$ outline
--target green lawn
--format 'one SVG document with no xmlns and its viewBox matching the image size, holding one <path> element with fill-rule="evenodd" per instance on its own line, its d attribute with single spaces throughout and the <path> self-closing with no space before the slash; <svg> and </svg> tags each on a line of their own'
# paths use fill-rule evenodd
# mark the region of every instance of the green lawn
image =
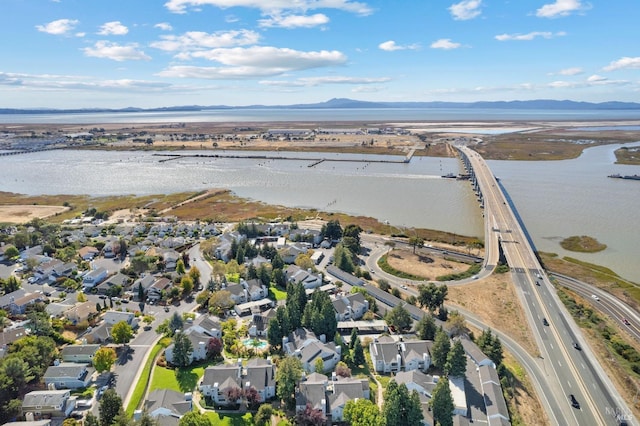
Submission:
<svg viewBox="0 0 640 426">
<path fill-rule="evenodd" d="M 157 389 L 169 389 L 184 393 L 187 392 L 192 392 L 195 388 L 199 379 L 204 375 L 204 366 L 198 366 L 176 369 L 171 369 L 164 367 L 156 366 L 154 370 L 149 389 L 150 392 Z"/>
<path fill-rule="evenodd" d="M 253 426 L 252 414 L 248 413 L 243 415 L 235 414 L 221 414 L 210 411 L 205 412 L 205 413 L 211 422 L 211 426 Z"/>
<path fill-rule="evenodd" d="M 269 296 L 276 299 L 278 301 L 282 300 L 286 300 L 287 295 L 286 291 L 280 289 L 276 286 L 272 284 L 269 289 Z"/>
<path fill-rule="evenodd" d="M 144 367 L 139 380 L 135 388 L 126 410 L 126 414 L 130 417 L 140 404 L 144 395 L 147 385 L 149 382 L 149 375 L 153 364 L 158 353 L 165 348 L 171 343 L 171 339 L 166 337 L 162 339 L 152 348 L 151 353 Z"/>
</svg>

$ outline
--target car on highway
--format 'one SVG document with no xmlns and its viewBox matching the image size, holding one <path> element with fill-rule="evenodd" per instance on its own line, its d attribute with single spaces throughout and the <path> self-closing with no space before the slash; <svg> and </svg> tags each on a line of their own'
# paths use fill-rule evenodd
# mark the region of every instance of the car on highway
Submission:
<svg viewBox="0 0 640 426">
<path fill-rule="evenodd" d="M 577 350 L 581 350 L 581 347 L 578 342 L 574 342 L 573 345 L 573 347 Z"/>
<path fill-rule="evenodd" d="M 537 286 L 541 286 L 541 285 L 540 281 L 536 280 L 536 284 Z"/>
<path fill-rule="evenodd" d="M 570 402 L 573 408 L 580 409 L 580 404 L 572 393 L 571 395 L 570 393 L 569 398 Z"/>
<path fill-rule="evenodd" d="M 549 324 L 546 318 L 544 318 L 543 317 L 542 322 L 544 326 L 549 326 Z"/>
<path fill-rule="evenodd" d="M 628 326 L 630 325 L 630 322 L 625 318 L 623 318 L 621 319 L 624 324 Z"/>
<path fill-rule="evenodd" d="M 407 289 L 407 286 L 405 285 L 401 285 L 401 288 L 405 290 Z"/>
<path fill-rule="evenodd" d="M 591 298 L 592 298 L 597 301 L 601 300 L 600 299 L 597 295 L 593 294 L 592 293 Z"/>
</svg>

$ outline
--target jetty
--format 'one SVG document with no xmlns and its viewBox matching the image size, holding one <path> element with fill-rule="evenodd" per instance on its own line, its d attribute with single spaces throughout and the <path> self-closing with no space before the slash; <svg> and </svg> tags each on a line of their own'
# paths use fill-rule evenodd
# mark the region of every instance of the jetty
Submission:
<svg viewBox="0 0 640 426">
<path fill-rule="evenodd" d="M 155 153 L 154 156 L 162 157 L 166 157 L 159 160 L 159 162 L 164 162 L 187 158 L 200 158 L 223 159 L 247 159 L 270 160 L 310 161 L 309 167 L 313 167 L 324 162 L 342 162 L 365 163 L 391 163 L 404 164 L 409 162 L 411 158 L 393 159 L 379 159 L 335 158 L 324 158 L 303 157 L 287 156 L 267 155 L 249 154 L 245 155 L 233 154 L 228 155 L 220 154 L 181 154 Z"/>
<path fill-rule="evenodd" d="M 640 175 L 635 174 L 633 175 L 627 175 L 613 174 L 608 176 L 609 178 L 613 178 L 629 180 L 640 180 Z"/>
</svg>

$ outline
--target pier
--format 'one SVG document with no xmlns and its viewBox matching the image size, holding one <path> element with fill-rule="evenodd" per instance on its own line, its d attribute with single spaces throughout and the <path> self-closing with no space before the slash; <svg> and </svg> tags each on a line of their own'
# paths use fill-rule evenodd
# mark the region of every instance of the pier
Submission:
<svg viewBox="0 0 640 426">
<path fill-rule="evenodd" d="M 168 157 L 159 160 L 159 162 L 164 162 L 186 158 L 204 158 L 237 159 L 279 160 L 308 161 L 312 162 L 307 167 L 313 167 L 324 162 L 342 162 L 365 163 L 389 163 L 404 164 L 409 162 L 411 158 L 408 154 L 405 158 L 396 160 L 388 159 L 365 159 L 343 158 L 320 158 L 298 157 L 294 157 L 267 155 L 259 155 L 255 154 L 241 155 L 235 154 L 231 155 L 215 154 L 163 154 L 157 153 L 153 156 L 164 157 Z"/>
</svg>

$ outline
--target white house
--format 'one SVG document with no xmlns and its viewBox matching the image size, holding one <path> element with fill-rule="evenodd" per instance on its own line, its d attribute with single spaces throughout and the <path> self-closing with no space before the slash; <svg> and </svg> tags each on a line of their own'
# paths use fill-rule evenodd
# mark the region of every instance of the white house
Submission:
<svg viewBox="0 0 640 426">
<path fill-rule="evenodd" d="M 90 289 L 96 286 L 106 279 L 108 273 L 105 268 L 101 267 L 90 271 L 83 277 L 83 287 L 86 289 Z"/>
<path fill-rule="evenodd" d="M 333 370 L 341 358 L 341 346 L 336 346 L 334 342 L 325 343 L 316 337 L 314 333 L 303 328 L 299 328 L 293 332 L 290 336 L 283 338 L 283 348 L 288 355 L 298 357 L 301 361 L 304 369 L 309 372 L 315 372 L 315 363 L 317 359 L 322 359 L 325 370 Z"/>
</svg>

